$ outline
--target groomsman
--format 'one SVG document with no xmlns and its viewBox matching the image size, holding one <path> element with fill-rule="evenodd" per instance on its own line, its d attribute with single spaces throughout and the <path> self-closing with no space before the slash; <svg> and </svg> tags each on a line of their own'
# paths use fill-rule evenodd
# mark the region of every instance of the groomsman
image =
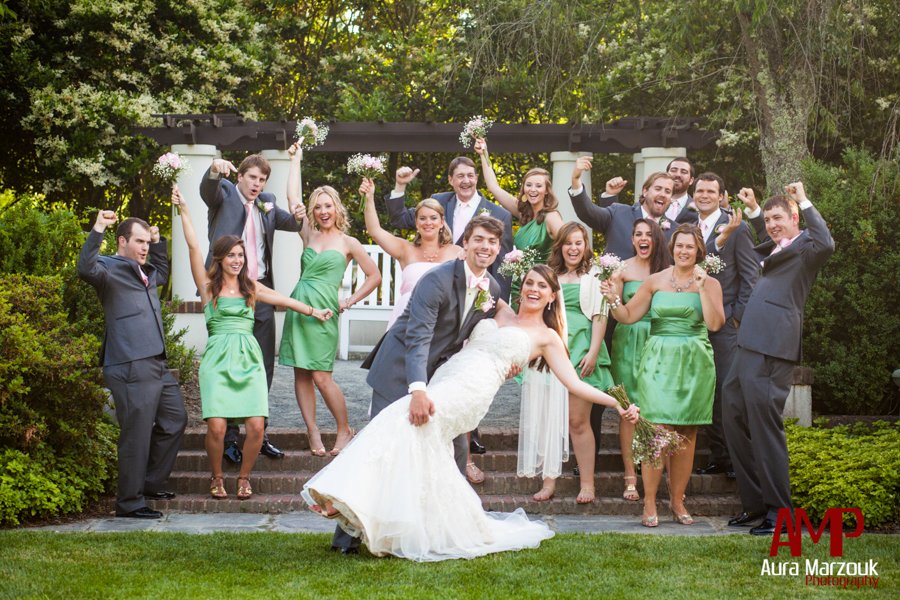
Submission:
<svg viewBox="0 0 900 600">
<path fill-rule="evenodd" d="M 117 220 L 114 211 L 101 210 L 80 254 L 77 267 L 79 277 L 94 287 L 104 308 L 106 327 L 100 355 L 105 383 L 113 395 L 120 432 L 118 442 L 118 475 L 116 517 L 159 519 L 163 514 L 146 506 L 146 498 L 167 499 L 175 497 L 165 487 L 174 464 L 187 421 L 187 417 L 179 386 L 166 365 L 164 333 L 157 289 L 167 281 L 169 271 L 165 241 L 160 238 L 158 229 L 137 218 L 126 219 L 118 227 L 116 233 L 117 253 L 112 256 L 99 256 L 106 228 Z"/>
<path fill-rule="evenodd" d="M 727 473 L 733 477 L 733 469 L 725 440 L 722 422 L 722 385 L 730 367 L 737 347 L 737 334 L 747 301 L 757 278 L 759 265 L 753 250 L 753 243 L 749 227 L 729 208 L 721 209 L 722 200 L 726 197 L 723 179 L 715 173 L 707 172 L 697 176 L 693 198 L 699 217 L 699 225 L 706 244 L 708 255 L 717 255 L 726 263 L 723 271 L 711 276 L 721 283 L 726 321 L 722 328 L 708 334 L 714 353 L 716 380 L 712 424 L 706 428 L 710 449 L 710 457 L 708 465 L 695 469 L 698 474 Z M 728 235 L 719 236 L 729 227 Z"/>
<path fill-rule="evenodd" d="M 737 339 L 738 349 L 723 388 L 724 428 L 730 454 L 733 461 L 744 512 L 729 521 L 729 526 L 742 526 L 763 518 L 762 523 L 750 530 L 752 535 L 773 535 L 779 508 L 792 508 L 788 466 L 788 455 L 782 417 L 784 405 L 791 386 L 794 366 L 800 359 L 804 306 L 819 271 L 834 251 L 834 241 L 823 218 L 807 197 L 802 182 L 796 182 L 786 186 L 787 196 L 775 196 L 767 200 L 763 209 L 767 239 L 753 249 L 761 266 L 761 273 L 747 302 Z M 809 229 L 800 230 L 797 204 Z"/>
<path fill-rule="evenodd" d="M 210 251 L 207 256 L 206 266 L 210 267 L 212 243 L 224 235 L 240 236 L 245 243 L 247 267 L 251 277 L 268 287 L 274 289 L 272 266 L 274 230 L 297 232 L 303 220 L 296 221 L 292 214 L 277 206 L 275 195 L 263 191 L 271 171 L 268 161 L 260 154 L 246 156 L 237 169 L 231 162 L 215 158 L 200 183 L 200 196 L 208 208 L 208 234 Z M 275 344 L 276 336 L 274 306 L 258 301 L 255 307 L 254 335 L 262 351 L 268 387 L 271 388 L 274 372 Z M 243 460 L 238 444 L 238 425 L 229 423 L 226 431 L 224 456 L 230 462 L 238 464 Z M 284 453 L 272 444 L 266 434 L 260 453 L 272 458 L 282 458 Z M 232 183 L 226 178 L 232 173 L 237 173 L 237 185 Z M 298 209 L 301 217 L 306 215 L 302 203 Z"/>
<path fill-rule="evenodd" d="M 504 227 L 498 257 L 488 270 L 500 285 L 500 298 L 508 300 L 510 292 L 511 282 L 509 278 L 499 275 L 498 270 L 505 254 L 513 249 L 511 215 L 506 209 L 489 201 L 477 191 L 478 177 L 474 162 L 467 157 L 460 156 L 453 159 L 448 166 L 448 181 L 453 191 L 434 194 L 431 197 L 438 201 L 444 209 L 446 223 L 450 228 L 455 245 L 463 246 L 463 234 L 467 225 L 474 216 L 485 213 L 501 221 Z M 398 228 L 415 229 L 415 209 L 405 207 L 406 195 L 406 187 L 419 172 L 408 167 L 400 167 L 395 174 L 395 189 L 384 197 L 391 225 Z"/>
<path fill-rule="evenodd" d="M 695 182 L 695 169 L 690 160 L 684 157 L 680 157 L 672 160 L 667 166 L 666 171 L 673 180 L 672 200 L 666 212 L 667 218 L 674 222 L 690 222 L 696 219 L 690 214 L 693 210 L 690 206 L 693 199 L 689 193 L 690 187 Z"/>
</svg>

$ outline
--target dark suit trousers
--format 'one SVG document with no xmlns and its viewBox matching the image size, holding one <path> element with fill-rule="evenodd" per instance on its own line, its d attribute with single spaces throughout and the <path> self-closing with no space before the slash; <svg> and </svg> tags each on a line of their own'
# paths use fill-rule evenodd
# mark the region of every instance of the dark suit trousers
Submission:
<svg viewBox="0 0 900 600">
<path fill-rule="evenodd" d="M 178 383 L 168 370 L 165 361 L 158 358 L 148 358 L 103 368 L 105 385 L 112 391 L 120 430 L 118 442 L 118 482 L 116 512 L 130 512 L 146 506 L 144 494 L 164 490 L 181 444 L 181 439 L 188 419 Z"/>
<path fill-rule="evenodd" d="M 723 418 L 725 435 L 735 471 L 743 507 L 746 512 L 767 511 L 768 519 L 776 520 L 778 508 L 792 508 L 788 466 L 788 455 L 782 413 L 791 386 L 794 363 L 755 352 L 739 347 L 723 387 Z"/>
<path fill-rule="evenodd" d="M 454 457 L 461 472 L 465 477 L 465 471 L 468 455 L 468 439 L 465 433 L 457 437 L 453 440 L 454 452 Z M 332 548 L 357 548 L 360 544 L 361 538 L 352 537 L 337 525 L 332 541 Z M 371 418 L 375 418 L 386 407 L 397 399 L 390 400 L 373 390 L 371 410 Z"/>
<path fill-rule="evenodd" d="M 267 389 L 270 389 L 273 381 L 275 358 L 276 324 L 274 310 L 272 305 L 257 301 L 255 308 L 254 336 L 261 348 L 267 381 Z M 237 442 L 239 434 L 239 423 L 229 421 L 224 440 L 225 446 Z M 264 285 L 271 288 L 273 287 L 271 278 L 267 277 L 259 281 Z M 266 428 L 269 423 L 266 418 Z M 265 435 L 265 441 L 269 436 Z"/>
<path fill-rule="evenodd" d="M 705 430 L 709 441 L 710 455 L 709 462 L 727 466 L 733 464 L 728 452 L 723 423 L 723 403 L 722 399 L 724 382 L 729 372 L 737 347 L 737 330 L 729 319 L 718 332 L 710 333 L 709 338 L 713 349 L 715 366 L 716 380 L 715 393 L 713 406 L 712 423 Z"/>
</svg>

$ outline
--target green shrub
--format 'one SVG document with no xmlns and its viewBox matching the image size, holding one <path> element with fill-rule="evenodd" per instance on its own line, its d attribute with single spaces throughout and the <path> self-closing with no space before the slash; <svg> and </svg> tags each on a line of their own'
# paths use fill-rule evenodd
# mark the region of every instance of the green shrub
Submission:
<svg viewBox="0 0 900 600">
<path fill-rule="evenodd" d="M 900 365 L 900 314 L 896 309 L 900 302 L 897 275 L 900 270 L 900 248 L 897 243 L 897 224 L 900 220 L 900 164 L 896 161 L 878 160 L 864 151 L 845 151 L 842 165 L 833 166 L 813 161 L 805 166 L 804 180 L 808 194 L 827 222 L 835 241 L 836 251 L 823 268 L 806 306 L 803 346 L 805 364 L 815 369 L 814 397 L 817 411 L 832 414 L 893 414 L 898 406 L 898 391 L 890 376 Z"/>
<path fill-rule="evenodd" d="M 187 328 L 175 329 L 175 322 L 177 309 L 182 303 L 179 299 L 161 303 L 166 349 L 167 363 L 170 369 L 178 369 L 179 377 L 179 382 L 183 384 L 191 379 L 196 355 L 195 349 L 185 346 L 183 339 L 187 332 Z"/>
<path fill-rule="evenodd" d="M 793 502 L 796 507 L 805 508 L 813 521 L 821 520 L 826 509 L 833 507 L 856 507 L 861 509 L 868 529 L 900 522 L 900 424 L 880 421 L 871 426 L 861 423 L 851 426 L 841 426 L 833 428 L 814 427 L 808 428 L 792 425 L 786 427 L 790 461 L 790 472 Z M 851 516 L 844 515 L 850 525 Z"/>
</svg>

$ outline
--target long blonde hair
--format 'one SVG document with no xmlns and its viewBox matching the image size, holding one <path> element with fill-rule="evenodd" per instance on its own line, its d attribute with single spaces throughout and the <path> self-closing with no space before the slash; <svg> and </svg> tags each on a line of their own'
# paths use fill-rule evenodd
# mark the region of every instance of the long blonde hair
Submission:
<svg viewBox="0 0 900 600">
<path fill-rule="evenodd" d="M 438 213 L 444 222 L 438 237 L 439 246 L 443 247 L 453 242 L 450 229 L 446 222 L 444 207 L 435 199 L 430 197 L 424 199 L 418 203 L 415 209 L 415 213 L 416 219 L 422 208 L 427 208 L 433 210 Z M 412 243 L 416 246 L 420 246 L 422 241 L 421 234 L 417 231 Z"/>
<path fill-rule="evenodd" d="M 349 228 L 349 223 L 346 210 L 340 199 L 338 192 L 332 186 L 324 185 L 314 189 L 309 196 L 307 210 L 311 225 L 318 231 L 319 226 L 313 215 L 315 204 L 319 195 L 323 194 L 329 197 L 334 203 L 336 215 L 335 222 L 335 227 L 345 234 Z"/>
<path fill-rule="evenodd" d="M 518 196 L 518 201 L 517 208 L 521 216 L 520 221 L 525 225 L 533 219 L 542 224 L 547 213 L 556 211 L 558 207 L 558 201 L 552 189 L 552 183 L 549 172 L 542 168 L 531 168 L 523 177 Z M 542 175 L 545 183 L 545 196 L 543 200 L 543 207 L 537 215 L 533 214 L 533 209 L 531 205 L 528 201 L 525 192 L 525 183 L 531 176 Z"/>
</svg>

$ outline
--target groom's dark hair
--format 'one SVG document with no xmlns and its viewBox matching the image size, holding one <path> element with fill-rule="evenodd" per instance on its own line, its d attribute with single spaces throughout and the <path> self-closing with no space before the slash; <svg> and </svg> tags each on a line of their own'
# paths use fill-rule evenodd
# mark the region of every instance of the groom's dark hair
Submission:
<svg viewBox="0 0 900 600">
<path fill-rule="evenodd" d="M 504 229 L 503 222 L 496 218 L 487 214 L 479 214 L 472 218 L 465 228 L 463 235 L 463 242 L 468 241 L 476 227 L 481 227 L 502 240 Z"/>
</svg>

